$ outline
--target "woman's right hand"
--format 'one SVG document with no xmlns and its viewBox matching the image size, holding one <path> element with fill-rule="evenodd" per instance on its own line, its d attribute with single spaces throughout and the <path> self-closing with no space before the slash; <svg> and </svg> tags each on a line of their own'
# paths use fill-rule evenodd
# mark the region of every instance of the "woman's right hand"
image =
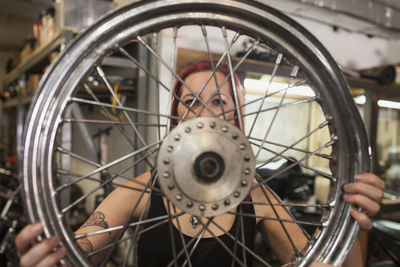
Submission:
<svg viewBox="0 0 400 267">
<path fill-rule="evenodd" d="M 53 266 L 65 257 L 66 253 L 65 248 L 59 246 L 60 244 L 59 239 L 56 235 L 39 243 L 34 242 L 36 238 L 44 232 L 43 227 L 41 223 L 34 223 L 28 225 L 22 229 L 18 235 L 16 236 L 15 243 L 18 253 L 20 257 L 20 267 L 35 266 L 43 267 L 46 266 Z"/>
</svg>

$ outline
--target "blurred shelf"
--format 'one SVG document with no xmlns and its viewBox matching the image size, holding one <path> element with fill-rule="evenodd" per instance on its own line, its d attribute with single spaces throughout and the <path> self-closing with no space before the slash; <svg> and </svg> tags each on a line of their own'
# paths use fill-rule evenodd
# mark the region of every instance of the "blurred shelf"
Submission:
<svg viewBox="0 0 400 267">
<path fill-rule="evenodd" d="M 70 30 L 65 29 L 58 32 L 47 42 L 42 46 L 34 50 L 32 54 L 30 55 L 23 61 L 13 70 L 5 76 L 2 82 L 3 88 L 8 86 L 14 82 L 24 73 L 46 58 L 53 51 L 62 45 L 65 41 L 65 35 L 74 33 Z"/>
<path fill-rule="evenodd" d="M 2 102 L 2 107 L 5 108 L 11 108 L 16 107 L 19 105 L 31 104 L 30 103 L 31 101 L 33 96 L 21 96 L 17 97 L 11 98 L 7 100 Z"/>
</svg>

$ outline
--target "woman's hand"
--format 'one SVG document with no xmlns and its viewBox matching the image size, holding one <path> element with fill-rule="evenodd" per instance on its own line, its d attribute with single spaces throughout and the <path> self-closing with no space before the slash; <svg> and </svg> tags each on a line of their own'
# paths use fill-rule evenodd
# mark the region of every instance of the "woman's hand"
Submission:
<svg viewBox="0 0 400 267">
<path fill-rule="evenodd" d="M 33 223 L 35 224 L 30 224 L 23 228 L 17 236 L 15 240 L 15 244 L 20 258 L 20 267 L 33 266 L 38 266 L 42 267 L 49 266 L 53 266 L 61 260 L 65 256 L 66 252 L 64 248 L 59 248 L 59 237 L 54 236 L 39 243 L 34 242 L 36 238 L 43 233 L 43 227 L 41 223 Z"/>
<path fill-rule="evenodd" d="M 380 209 L 380 203 L 383 197 L 383 190 L 385 186 L 384 181 L 377 176 L 373 174 L 369 173 L 364 173 L 355 175 L 355 182 L 344 186 L 344 189 L 347 194 L 344 195 L 344 200 L 349 203 L 356 205 L 362 208 L 363 212 L 353 207 L 350 212 L 352 216 L 360 225 L 361 229 L 368 230 L 372 228 L 372 224 L 369 218 L 376 215 Z"/>
</svg>

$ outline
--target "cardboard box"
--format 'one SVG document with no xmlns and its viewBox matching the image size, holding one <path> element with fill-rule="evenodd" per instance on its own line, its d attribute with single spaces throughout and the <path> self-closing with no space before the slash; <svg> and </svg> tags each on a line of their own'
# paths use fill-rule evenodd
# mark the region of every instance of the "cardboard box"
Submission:
<svg viewBox="0 0 400 267">
<path fill-rule="evenodd" d="M 33 49 L 31 43 L 27 43 L 21 52 L 20 56 L 21 58 L 21 62 L 25 62 L 29 56 L 33 53 Z"/>
<path fill-rule="evenodd" d="M 40 75 L 38 74 L 32 74 L 28 76 L 28 81 L 26 87 L 26 95 L 29 95 L 34 93 L 39 84 L 40 80 Z"/>
<path fill-rule="evenodd" d="M 13 69 L 17 67 L 20 64 L 21 60 L 21 52 L 17 50 L 13 50 L 12 53 L 12 67 Z"/>
<path fill-rule="evenodd" d="M 50 64 L 53 64 L 59 54 L 59 52 L 52 52 L 49 57 L 49 60 Z"/>
</svg>

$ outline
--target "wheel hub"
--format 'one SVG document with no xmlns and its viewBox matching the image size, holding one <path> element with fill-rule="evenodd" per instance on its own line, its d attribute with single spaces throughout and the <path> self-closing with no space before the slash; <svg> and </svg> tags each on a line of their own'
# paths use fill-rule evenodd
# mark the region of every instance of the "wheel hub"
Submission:
<svg viewBox="0 0 400 267">
<path fill-rule="evenodd" d="M 161 189 L 167 197 L 171 201 L 179 208 L 188 213 L 199 216 L 215 216 L 226 212 L 236 207 L 249 193 L 255 172 L 255 160 L 250 145 L 245 136 L 237 127 L 226 121 L 215 118 L 203 117 L 186 121 L 175 127 L 164 140 L 160 148 L 158 159 L 159 182 Z"/>
<path fill-rule="evenodd" d="M 199 156 L 198 156 L 193 165 L 193 169 L 195 174 L 199 181 L 206 183 L 210 183 L 215 182 L 220 179 L 224 172 L 225 168 L 225 164 L 221 156 L 214 152 L 209 151 L 203 153 Z"/>
</svg>

